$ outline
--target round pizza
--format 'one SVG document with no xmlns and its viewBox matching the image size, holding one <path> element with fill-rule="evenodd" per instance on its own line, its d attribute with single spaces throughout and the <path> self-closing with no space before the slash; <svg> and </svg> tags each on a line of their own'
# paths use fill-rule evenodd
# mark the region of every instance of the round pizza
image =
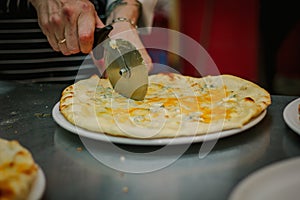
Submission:
<svg viewBox="0 0 300 200">
<path fill-rule="evenodd" d="M 31 154 L 27 149 L 20 145 L 20 143 L 14 140 L 12 141 L 5 140 L 0 138 L 0 199 L 19 200 L 25 199 L 24 200 L 28 199 L 28 195 L 30 194 L 31 188 L 33 184 L 36 179 L 38 171 L 38 167 L 33 159 Z"/>
<path fill-rule="evenodd" d="M 140 101 L 129 99 L 121 95 L 114 91 L 108 79 L 99 78 L 95 75 L 88 79 L 79 81 L 68 87 L 63 91 L 60 101 L 60 111 L 65 118 L 74 125 L 88 130 L 94 132 L 116 136 L 123 137 L 146 139 L 169 138 L 207 134 L 232 129 L 240 128 L 262 113 L 271 103 L 270 94 L 265 90 L 256 84 L 241 78 L 230 75 L 209 76 L 200 78 L 191 77 L 173 73 L 165 74 L 162 73 L 149 76 L 148 90 L 144 100 Z"/>
</svg>

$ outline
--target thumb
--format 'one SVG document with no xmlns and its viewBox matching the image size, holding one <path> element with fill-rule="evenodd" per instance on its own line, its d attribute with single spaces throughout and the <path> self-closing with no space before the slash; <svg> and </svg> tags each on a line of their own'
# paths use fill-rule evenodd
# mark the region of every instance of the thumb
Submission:
<svg viewBox="0 0 300 200">
<path fill-rule="evenodd" d="M 97 14 L 98 13 L 95 13 L 96 17 L 95 15 L 96 22 L 94 23 L 96 23 L 96 27 L 99 28 L 103 28 L 105 26 L 103 22 L 101 20 Z"/>
</svg>

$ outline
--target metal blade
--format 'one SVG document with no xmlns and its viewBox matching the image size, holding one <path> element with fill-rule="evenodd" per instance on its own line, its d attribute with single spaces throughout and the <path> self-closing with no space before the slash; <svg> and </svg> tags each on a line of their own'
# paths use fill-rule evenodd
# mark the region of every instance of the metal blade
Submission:
<svg viewBox="0 0 300 200">
<path fill-rule="evenodd" d="M 136 100 L 143 100 L 147 92 L 148 84 L 148 70 L 141 55 L 137 49 L 128 41 L 121 39 L 117 39 L 115 40 L 111 40 L 104 44 L 106 50 L 105 61 L 107 67 L 106 71 L 109 79 L 115 91 L 128 98 Z"/>
</svg>

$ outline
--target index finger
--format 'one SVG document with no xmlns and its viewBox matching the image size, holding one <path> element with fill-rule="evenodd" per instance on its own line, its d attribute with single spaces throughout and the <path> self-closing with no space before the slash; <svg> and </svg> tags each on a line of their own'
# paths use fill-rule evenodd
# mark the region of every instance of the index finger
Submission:
<svg viewBox="0 0 300 200">
<path fill-rule="evenodd" d="M 95 28 L 99 22 L 99 21 L 99 19 L 102 24 L 104 26 L 100 19 L 97 17 L 99 16 L 95 16 L 94 12 L 91 12 L 87 13 L 81 13 L 78 19 L 78 32 L 79 44 L 81 52 L 85 53 L 89 53 L 92 49 L 92 47 L 94 39 L 94 34 Z"/>
</svg>

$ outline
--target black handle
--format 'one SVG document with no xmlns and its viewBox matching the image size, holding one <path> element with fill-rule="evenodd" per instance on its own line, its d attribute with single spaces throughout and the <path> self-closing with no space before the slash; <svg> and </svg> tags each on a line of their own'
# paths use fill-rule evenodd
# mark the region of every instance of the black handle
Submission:
<svg viewBox="0 0 300 200">
<path fill-rule="evenodd" d="M 109 34 L 112 31 L 113 27 L 114 26 L 108 25 L 102 28 L 96 28 L 94 34 L 94 39 L 93 48 L 95 48 L 98 44 L 102 43 L 106 38 L 107 40 L 107 38 Z"/>
<path fill-rule="evenodd" d="M 102 43 L 105 39 L 107 39 L 109 34 L 113 28 L 111 25 L 108 25 L 102 28 L 96 28 L 94 33 L 94 37 L 93 50 L 94 58 L 98 60 L 102 58 L 103 56 L 104 49 L 102 45 L 101 46 L 97 46 L 97 45 Z"/>
</svg>

